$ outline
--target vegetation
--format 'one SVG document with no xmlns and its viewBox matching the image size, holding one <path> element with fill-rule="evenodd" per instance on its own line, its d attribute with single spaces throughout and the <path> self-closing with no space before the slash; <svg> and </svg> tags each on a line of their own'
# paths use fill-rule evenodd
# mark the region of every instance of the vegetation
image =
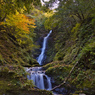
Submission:
<svg viewBox="0 0 95 95">
<path fill-rule="evenodd" d="M 27 74 L 24 69 L 24 67 L 37 66 L 38 66 L 38 62 L 33 58 L 39 55 L 39 50 L 42 40 L 41 42 L 37 41 L 42 38 L 46 35 L 48 31 L 52 29 L 53 30 L 48 46 L 48 51 L 46 52 L 47 56 L 46 63 L 50 61 L 50 63 L 43 66 L 46 70 L 46 74 L 50 76 L 55 80 L 55 84 L 58 85 L 62 84 L 67 78 L 69 79 L 65 82 L 67 83 L 60 86 L 63 87 L 67 89 L 73 89 L 75 93 L 69 93 L 72 95 L 77 95 L 81 93 L 83 93 L 89 95 L 94 95 L 95 91 L 95 36 L 95 0 L 50 0 L 49 2 L 45 2 L 45 5 L 43 6 L 40 5 L 40 0 L 0 0 L 0 93 L 1 95 L 5 94 L 10 95 L 16 94 L 14 95 L 31 95 L 31 93 L 34 95 L 52 95 L 52 93 L 44 90 L 40 90 L 33 88 L 35 87 L 32 83 L 32 81 L 27 80 L 26 76 Z M 54 10 L 50 10 L 49 7 L 53 6 L 55 2 L 59 2 L 59 7 Z"/>
<path fill-rule="evenodd" d="M 33 83 L 27 79 L 27 74 L 25 71 L 24 67 L 29 66 L 29 67 L 32 66 L 38 65 L 37 61 L 34 59 L 33 58 L 33 51 L 37 46 L 35 45 L 33 40 L 36 34 L 33 32 L 36 27 L 34 18 L 28 15 L 28 13 L 32 10 L 34 6 L 36 6 L 40 4 L 40 0 L 35 0 L 37 1 L 31 0 L 26 0 L 28 1 L 20 0 L 0 0 L 0 95 L 6 94 L 7 95 L 32 95 L 52 95 L 52 93 L 48 91 L 36 89 L 33 88 L 35 87 Z"/>
<path fill-rule="evenodd" d="M 93 0 L 92 1 L 88 0 L 60 0 L 59 5 L 59 6 L 53 16 L 52 16 L 45 21 L 45 25 L 44 23 L 46 29 L 52 29 L 53 31 L 52 38 L 53 41 L 48 44 L 52 45 L 51 49 L 49 49 L 48 54 L 49 55 L 53 58 L 53 62 L 44 66 L 45 69 L 47 74 L 52 76 L 56 81 L 57 86 L 58 85 L 64 82 L 67 77 L 68 76 L 71 69 L 72 68 L 73 68 L 77 61 L 77 63 L 78 63 L 73 70 L 73 71 L 69 78 L 67 84 L 72 87 L 71 88 L 75 89 L 75 94 L 84 93 L 88 95 L 94 95 L 95 91 L 94 92 L 95 86 L 95 78 L 93 74 L 95 73 L 95 53 L 94 55 L 95 49 L 94 43 L 95 39 L 95 28 L 94 23 L 95 15 L 93 11 L 95 10 L 94 4 L 95 6 L 95 1 Z M 53 2 L 56 2 L 56 0 L 50 0 L 49 5 L 53 5 Z M 65 87 L 65 85 L 62 86 Z M 46 3 L 47 4 L 48 6 L 48 3 Z"/>
</svg>

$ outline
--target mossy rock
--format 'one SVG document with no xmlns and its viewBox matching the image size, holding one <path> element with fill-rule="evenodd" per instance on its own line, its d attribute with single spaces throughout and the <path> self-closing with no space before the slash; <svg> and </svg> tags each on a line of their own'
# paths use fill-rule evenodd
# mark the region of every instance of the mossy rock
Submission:
<svg viewBox="0 0 95 95">
<path fill-rule="evenodd" d="M 39 64 L 36 59 L 34 59 L 33 58 L 32 63 L 34 66 L 39 66 Z"/>
<path fill-rule="evenodd" d="M 36 59 L 31 58 L 29 62 L 29 65 L 33 66 L 31 67 L 39 66 L 39 64 Z"/>
<path fill-rule="evenodd" d="M 23 88 L 22 89 L 19 85 L 13 84 L 10 82 L 5 80 L 1 80 L 0 78 L 0 95 L 6 94 L 7 95 L 52 95 L 52 92 L 44 90 L 34 89 L 33 88 L 29 90 L 28 89 L 27 87 Z"/>
<path fill-rule="evenodd" d="M 45 73 L 50 76 L 55 80 L 56 84 L 58 84 L 62 83 L 64 79 L 69 73 L 72 67 L 72 64 L 71 66 L 69 65 L 62 64 L 63 62 L 58 61 L 60 62 L 56 61 L 58 62 L 54 62 L 47 64 L 48 65 L 44 66 L 43 65 L 44 69 L 46 69 L 46 72 Z"/>
</svg>

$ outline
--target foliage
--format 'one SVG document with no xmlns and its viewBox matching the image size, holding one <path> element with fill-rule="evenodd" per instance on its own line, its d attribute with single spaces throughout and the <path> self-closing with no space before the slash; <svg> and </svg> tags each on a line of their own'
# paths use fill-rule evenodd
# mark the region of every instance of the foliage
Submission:
<svg viewBox="0 0 95 95">
<path fill-rule="evenodd" d="M 31 19 L 30 17 L 30 19 L 26 16 L 24 14 L 20 14 L 18 13 L 14 15 L 12 14 L 8 16 L 5 23 L 8 25 L 17 27 L 17 28 L 21 30 L 26 31 L 26 34 L 29 34 L 29 30 L 30 24 L 32 28 L 35 28 L 34 24 L 35 26 L 34 19 Z"/>
<path fill-rule="evenodd" d="M 68 81 L 68 83 L 72 88 L 72 85 L 75 86 L 78 95 L 81 91 L 89 95 L 93 95 L 95 92 L 95 76 L 94 78 L 95 72 L 95 25 L 94 27 L 95 21 L 95 0 L 60 0 L 58 8 L 53 12 L 46 8 L 48 5 L 44 6 L 42 8 L 36 7 L 34 7 L 38 2 L 40 0 L 0 0 L 0 77 L 0 85 L 1 90 L 5 92 L 8 91 L 15 90 L 11 87 L 13 87 L 19 91 L 18 89 L 22 89 L 26 88 L 33 89 L 33 84 L 29 85 L 32 81 L 28 81 L 22 76 L 26 76 L 26 75 L 22 67 L 23 66 L 33 66 L 36 61 L 32 58 L 33 56 L 34 43 L 34 36 L 36 42 L 39 37 L 43 37 L 46 33 L 48 29 L 52 29 L 53 31 L 52 35 L 52 39 L 49 43 L 50 46 L 54 46 L 48 51 L 48 60 L 52 60 L 55 61 L 44 66 L 45 70 L 46 68 L 46 74 L 50 75 L 56 80 L 56 84 L 63 82 L 63 81 L 69 73 L 71 69 L 76 62 L 78 62 L 78 64 L 71 75 Z M 29 14 L 25 15 L 26 10 L 28 13 L 29 11 L 33 7 L 35 8 L 32 10 L 30 16 Z M 50 0 L 49 5 L 51 5 L 55 2 L 57 1 L 55 0 Z M 39 92 L 41 94 L 45 92 Z M 35 38 L 35 33 L 37 34 Z M 5 78 L 5 80 L 1 80 Z M 37 27 L 34 26 L 36 25 Z M 0 94 L 2 93 L 1 91 Z"/>
<path fill-rule="evenodd" d="M 25 11 L 29 12 L 32 7 L 33 9 L 33 4 L 36 5 L 40 3 L 40 0 L 35 0 L 37 1 L 31 0 L 26 0 L 28 1 L 22 0 L 18 1 L 20 0 L 0 0 L 0 22 L 5 20 L 6 17 L 11 14 L 15 14 L 17 10 L 18 11 L 21 13 L 25 12 Z"/>
<path fill-rule="evenodd" d="M 32 81 L 27 80 L 27 78 L 25 70 L 24 71 L 23 66 L 30 66 L 35 64 L 33 63 L 37 63 L 33 58 L 32 52 L 35 47 L 33 40 L 35 33 L 33 32 L 35 27 L 35 21 L 32 16 L 31 18 L 29 15 L 25 15 L 25 12 L 29 12 L 31 8 L 32 8 L 40 2 L 40 0 L 35 0 L 37 1 L 31 0 L 0 0 L 0 95 L 6 94 L 9 95 L 27 95 L 25 94 L 31 95 L 31 93 L 34 95 L 52 95 L 52 92 L 39 90 L 34 89 L 34 85 L 33 85 Z"/>
<path fill-rule="evenodd" d="M 70 83 L 71 81 L 73 85 L 76 85 L 76 87 L 79 91 L 74 92 L 78 94 L 81 92 L 81 91 L 86 94 L 94 95 L 93 94 L 95 93 L 94 89 L 95 85 L 95 78 L 92 77 L 95 75 L 95 71 L 94 70 L 90 70 L 84 71 L 85 70 L 80 71 L 76 70 L 78 72 L 74 73 L 73 73 L 71 77 L 74 79 L 70 80 Z M 77 76 L 76 74 L 77 73 Z M 75 77 L 75 75 L 76 75 L 76 76 Z"/>
<path fill-rule="evenodd" d="M 23 43 L 24 43 L 23 40 L 23 39 L 27 39 L 29 34 L 30 34 L 30 32 L 29 28 L 31 28 L 31 30 L 36 27 L 33 25 L 35 25 L 34 21 L 35 20 L 28 17 L 23 14 L 19 14 L 17 11 L 17 14 L 14 15 L 14 14 L 9 15 L 6 20 L 7 21 L 3 23 L 7 29 L 7 26 L 10 27 L 10 34 L 14 36 L 18 42 Z"/>
<path fill-rule="evenodd" d="M 77 94 L 84 93 L 88 95 L 94 95 L 95 91 L 94 92 L 95 86 L 95 79 L 94 75 L 95 71 L 94 72 L 95 66 L 95 42 L 95 25 L 94 27 L 95 21 L 95 12 L 94 14 L 95 8 L 95 1 L 93 0 L 59 0 L 59 5 L 58 7 L 52 16 L 49 17 L 45 22 L 45 28 L 48 29 L 52 29 L 53 31 L 53 36 L 52 34 L 53 39 L 52 43 L 53 49 L 51 49 L 49 50 L 50 56 L 51 58 L 51 54 L 52 54 L 54 51 L 55 55 L 53 55 L 53 62 L 49 63 L 48 65 L 44 66 L 46 69 L 46 73 L 51 75 L 56 81 L 56 83 L 59 83 L 63 81 L 61 79 L 65 80 L 64 79 L 64 75 L 67 76 L 65 74 L 71 70 L 64 69 L 67 71 L 66 72 L 62 70 L 61 72 L 60 69 L 63 65 L 64 66 L 63 64 L 70 66 L 74 65 L 77 61 L 78 63 L 78 64 L 71 75 L 67 83 L 68 85 L 68 82 L 71 86 L 71 89 L 75 86 L 74 88 L 76 92 L 74 93 Z M 56 2 L 56 0 L 50 0 L 49 3 L 49 5 L 53 5 L 54 2 Z M 50 50 L 51 50 L 52 53 L 50 53 Z M 66 68 L 68 67 L 66 66 L 65 66 Z M 64 73 L 61 73 L 62 72 Z"/>
<path fill-rule="evenodd" d="M 91 0 L 93 1 L 81 0 L 75 0 L 77 1 L 69 0 L 65 1 L 67 0 L 60 0 L 59 5 L 59 6 L 56 10 L 55 14 L 50 18 L 49 19 L 48 21 L 47 19 L 45 26 L 48 26 L 45 28 L 49 28 L 50 30 L 50 27 L 47 27 L 50 25 L 48 24 L 49 22 L 52 29 L 57 26 L 65 30 L 64 28 L 66 28 L 66 31 L 70 31 L 68 30 L 71 29 L 74 25 L 75 27 L 76 22 L 81 22 L 88 18 L 92 15 L 92 11 L 93 12 L 95 8 L 94 9 L 95 1 Z M 52 5 L 52 3 L 57 1 L 54 0 L 50 0 L 49 4 L 51 3 Z"/>
<path fill-rule="evenodd" d="M 46 31 L 45 27 L 44 29 L 44 24 L 47 18 L 48 19 L 52 14 L 53 16 L 53 12 L 52 11 L 44 12 L 42 12 L 44 11 L 40 9 L 42 8 L 36 9 L 38 8 L 35 8 L 31 11 L 32 15 L 31 15 L 34 19 L 35 17 L 35 21 L 37 28 L 36 26 L 35 32 L 38 31 L 40 31 L 42 33 L 44 31 Z M 38 33 L 37 32 L 37 34 L 38 34 Z M 39 34 L 40 34 L 40 33 L 39 32 Z"/>
<path fill-rule="evenodd" d="M 55 82 L 57 85 L 61 83 L 63 80 L 64 82 L 65 76 L 67 76 L 72 66 L 67 65 L 64 63 L 62 62 L 64 61 L 54 61 L 56 62 L 52 62 L 48 64 L 47 63 L 44 67 L 43 65 L 43 68 L 46 69 L 46 74 L 53 77 L 54 79 L 55 80 L 57 81 Z M 56 75 L 56 76 L 55 77 L 55 75 Z"/>
<path fill-rule="evenodd" d="M 45 25 L 45 28 L 50 30 L 55 27 L 57 26 L 58 20 L 54 20 L 56 19 L 50 16 L 50 18 L 48 18 L 45 22 L 44 27 Z"/>
</svg>

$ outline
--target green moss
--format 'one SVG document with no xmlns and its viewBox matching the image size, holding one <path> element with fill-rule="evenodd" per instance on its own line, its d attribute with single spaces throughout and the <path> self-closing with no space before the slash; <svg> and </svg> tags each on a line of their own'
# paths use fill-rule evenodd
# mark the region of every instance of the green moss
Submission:
<svg viewBox="0 0 95 95">
<path fill-rule="evenodd" d="M 75 76 L 74 72 L 71 76 L 71 79 L 68 81 L 77 87 L 76 88 L 80 90 L 81 88 L 81 92 L 82 90 L 85 94 L 86 93 L 90 95 L 93 95 L 95 93 L 94 88 L 95 90 L 95 77 L 94 79 L 95 74 L 95 70 L 89 70 L 83 71 L 81 70 L 80 72 L 80 70 L 75 73 L 77 73 Z"/>
<path fill-rule="evenodd" d="M 63 60 L 63 58 L 65 54 L 64 55 L 64 50 L 62 50 L 60 49 L 56 54 L 54 58 L 54 61 L 56 61 L 60 60 L 58 61 Z"/>
<path fill-rule="evenodd" d="M 43 67 L 46 69 L 46 74 L 52 76 L 56 82 L 56 84 L 58 84 L 62 83 L 62 82 L 67 75 L 68 75 L 70 70 L 71 70 L 72 66 L 66 65 L 62 63 L 64 62 L 59 62 L 61 61 L 57 62 L 54 62 L 50 63 Z"/>
<path fill-rule="evenodd" d="M 4 79 L 2 81 L 0 78 L 0 95 L 6 94 L 7 95 L 32 95 L 30 94 L 35 95 L 52 95 L 52 92 L 44 90 L 32 89 L 27 90 L 29 89 L 27 89 L 28 87 L 29 86 L 25 86 L 22 88 L 18 86 L 20 85 L 14 84 L 10 81 L 8 81 Z M 27 84 L 29 85 L 28 82 Z"/>
<path fill-rule="evenodd" d="M 26 75 L 26 73 L 24 69 L 21 65 L 6 65 L 6 67 L 2 66 L 0 68 L 0 95 L 6 94 L 7 95 L 32 95 L 30 94 L 35 95 L 52 95 L 52 92 L 47 91 L 43 90 L 40 90 L 34 89 L 34 84 L 33 86 L 32 80 L 27 80 Z"/>
</svg>

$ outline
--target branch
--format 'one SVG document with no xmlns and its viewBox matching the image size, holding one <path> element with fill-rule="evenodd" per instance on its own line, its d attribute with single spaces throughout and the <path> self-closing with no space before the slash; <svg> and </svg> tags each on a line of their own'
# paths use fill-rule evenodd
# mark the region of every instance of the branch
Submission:
<svg viewBox="0 0 95 95">
<path fill-rule="evenodd" d="M 57 88 L 58 88 L 63 85 L 66 84 L 66 83 L 71 75 L 75 67 L 77 66 L 78 62 L 78 60 L 72 68 L 71 71 L 70 71 L 68 76 L 65 78 L 64 82 L 57 86 L 54 87 L 54 88 L 53 87 L 51 91 L 55 90 Z"/>
</svg>

